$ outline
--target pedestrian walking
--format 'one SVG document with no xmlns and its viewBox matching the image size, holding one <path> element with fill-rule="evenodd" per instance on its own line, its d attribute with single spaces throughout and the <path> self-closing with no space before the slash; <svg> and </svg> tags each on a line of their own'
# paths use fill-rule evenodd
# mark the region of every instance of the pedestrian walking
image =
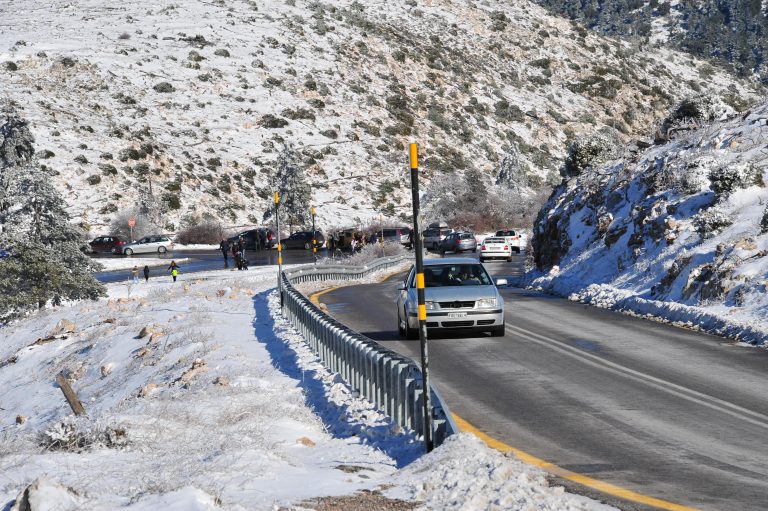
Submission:
<svg viewBox="0 0 768 511">
<path fill-rule="evenodd" d="M 173 282 L 177 282 L 177 277 L 179 273 L 179 267 L 177 263 L 173 260 L 167 269 L 170 270 L 172 278 L 173 278 Z"/>
<path fill-rule="evenodd" d="M 222 253 L 224 260 L 225 265 L 225 269 L 228 268 L 228 255 L 230 247 L 229 248 L 229 243 L 227 239 L 223 239 L 220 243 L 220 249 Z"/>
<path fill-rule="evenodd" d="M 138 284 L 139 283 L 138 272 L 138 267 L 135 265 L 132 270 L 131 272 L 132 276 L 132 279 L 134 284 Z"/>
<path fill-rule="evenodd" d="M 261 229 L 258 231 L 259 249 L 259 250 L 263 250 L 262 251 L 266 249 L 266 235 L 265 230 Z"/>
<path fill-rule="evenodd" d="M 267 232 L 267 249 L 270 249 L 273 241 L 273 235 L 271 230 Z"/>
<path fill-rule="evenodd" d="M 242 259 L 245 255 L 245 252 L 246 244 L 245 240 L 241 235 L 238 240 L 238 246 L 241 257 Z"/>
<path fill-rule="evenodd" d="M 145 277 L 145 281 L 147 284 L 149 279 L 150 273 L 150 269 L 148 265 L 145 265 L 143 269 L 144 279 Z"/>
</svg>

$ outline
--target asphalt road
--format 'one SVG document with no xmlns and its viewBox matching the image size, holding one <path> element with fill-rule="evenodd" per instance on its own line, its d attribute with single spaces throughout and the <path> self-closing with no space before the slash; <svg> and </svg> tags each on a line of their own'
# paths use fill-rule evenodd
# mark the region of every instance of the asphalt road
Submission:
<svg viewBox="0 0 768 511">
<path fill-rule="evenodd" d="M 703 510 L 768 510 L 768 351 L 737 346 L 728 340 L 599 309 L 519 288 L 504 288 L 507 330 L 504 337 L 448 335 L 429 339 L 430 376 L 453 412 L 490 436 L 558 466 L 648 496 Z M 395 302 L 400 275 L 383 283 L 342 288 L 320 296 L 333 316 L 391 349 L 418 361 L 419 343 L 398 338 Z M 485 263 L 495 277 L 519 274 L 522 262 L 518 256 L 513 263 Z M 624 509 L 651 509 L 645 506 L 609 497 L 602 499 Z M 580 486 L 569 489 L 601 499 L 600 495 Z"/>
<path fill-rule="evenodd" d="M 178 250 L 161 255 L 156 253 L 148 254 L 140 254 L 129 256 L 117 256 L 109 254 L 101 254 L 95 255 L 95 259 L 104 258 L 126 258 L 136 262 L 140 269 L 144 266 L 143 259 L 156 258 L 167 260 L 167 265 L 158 267 L 152 267 L 151 278 L 159 276 L 168 276 L 168 272 L 164 270 L 171 261 L 189 258 L 190 260 L 179 263 L 183 274 L 220 269 L 225 268 L 221 252 L 217 250 L 195 251 L 184 251 Z M 277 265 L 277 250 L 269 250 L 267 251 L 245 251 L 250 266 Z M 313 255 L 311 251 L 297 249 L 283 251 L 283 264 L 305 264 L 313 262 Z M 100 272 L 96 274 L 96 278 L 103 283 L 121 282 L 130 278 L 131 269 Z M 318 252 L 318 257 L 326 257 L 326 250 L 321 248 Z M 230 255 L 229 260 L 229 267 L 234 268 L 234 262 Z"/>
</svg>

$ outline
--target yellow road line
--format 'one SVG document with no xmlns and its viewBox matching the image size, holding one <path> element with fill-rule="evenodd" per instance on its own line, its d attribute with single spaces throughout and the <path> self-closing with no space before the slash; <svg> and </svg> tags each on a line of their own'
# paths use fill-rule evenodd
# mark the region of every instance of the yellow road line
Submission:
<svg viewBox="0 0 768 511">
<path fill-rule="evenodd" d="M 656 498 L 643 495 L 627 489 L 602 481 L 567 470 L 515 448 L 488 435 L 454 413 L 453 418 L 461 431 L 472 433 L 486 443 L 489 447 L 506 453 L 510 452 L 523 462 L 536 466 L 552 474 L 612 496 L 669 511 L 698 511 L 697 509 Z"/>
<path fill-rule="evenodd" d="M 325 294 L 341 288 L 346 286 L 335 286 L 316 293 L 311 295 L 309 298 L 312 303 L 318 306 L 320 306 L 319 297 Z"/>
</svg>

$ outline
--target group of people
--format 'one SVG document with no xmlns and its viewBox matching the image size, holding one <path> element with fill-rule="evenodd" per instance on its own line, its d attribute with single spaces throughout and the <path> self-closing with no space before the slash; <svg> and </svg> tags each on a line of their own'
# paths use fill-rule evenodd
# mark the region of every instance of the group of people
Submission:
<svg viewBox="0 0 768 511">
<path fill-rule="evenodd" d="M 173 259 L 169 265 L 168 270 L 174 282 L 176 282 L 180 269 L 179 265 Z M 134 284 L 139 284 L 139 270 L 136 264 L 131 271 L 132 280 Z M 144 265 L 143 272 L 145 282 L 148 282 L 150 277 L 150 269 L 148 265 Z"/>
<path fill-rule="evenodd" d="M 224 267 L 227 268 L 229 267 L 228 257 L 231 252 L 231 254 L 238 270 L 248 270 L 248 261 L 246 257 L 246 244 L 245 240 L 241 235 L 235 243 L 223 238 L 220 243 L 220 247 L 224 260 Z M 257 249 L 262 249 L 263 246 L 260 241 L 257 245 Z"/>
</svg>

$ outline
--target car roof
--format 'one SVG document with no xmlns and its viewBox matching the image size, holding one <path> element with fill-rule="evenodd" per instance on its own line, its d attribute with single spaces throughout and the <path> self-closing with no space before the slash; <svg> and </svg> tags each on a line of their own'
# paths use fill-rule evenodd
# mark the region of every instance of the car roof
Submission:
<svg viewBox="0 0 768 511">
<path fill-rule="evenodd" d="M 443 265 L 468 264 L 480 264 L 478 260 L 473 258 L 465 257 L 451 257 L 447 258 L 424 259 L 424 266 Z"/>
</svg>

